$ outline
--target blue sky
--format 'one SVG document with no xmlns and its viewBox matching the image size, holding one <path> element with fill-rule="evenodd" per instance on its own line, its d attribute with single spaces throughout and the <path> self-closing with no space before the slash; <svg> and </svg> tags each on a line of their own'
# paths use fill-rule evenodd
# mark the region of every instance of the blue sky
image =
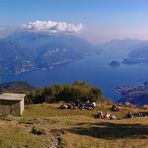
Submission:
<svg viewBox="0 0 148 148">
<path fill-rule="evenodd" d="M 37 20 L 44 21 L 50 20 L 58 22 L 65 22 L 70 23 L 77 24 L 81 22 L 84 26 L 83 32 L 80 35 L 95 43 L 97 43 L 108 40 L 116 38 L 131 38 L 148 39 L 148 18 L 147 20 L 148 12 L 148 0 L 0 0 L 0 26 L 19 26 L 24 23 L 32 22 Z"/>
</svg>

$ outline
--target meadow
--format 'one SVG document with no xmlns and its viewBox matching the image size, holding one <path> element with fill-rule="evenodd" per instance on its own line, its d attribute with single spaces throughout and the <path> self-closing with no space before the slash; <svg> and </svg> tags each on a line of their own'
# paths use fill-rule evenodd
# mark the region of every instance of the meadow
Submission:
<svg viewBox="0 0 148 148">
<path fill-rule="evenodd" d="M 86 110 L 82 111 L 78 109 L 74 110 L 70 110 L 66 109 L 64 110 L 58 109 L 59 104 L 50 104 L 42 103 L 44 104 L 30 105 L 25 106 L 25 111 L 21 117 L 14 117 L 10 116 L 4 117 L 0 117 L 0 148 L 21 148 L 25 147 L 32 148 L 85 148 L 111 148 L 109 147 L 118 148 L 118 147 L 125 148 L 132 148 L 130 147 L 139 148 L 148 148 L 148 117 L 138 117 L 127 119 L 126 114 L 130 111 L 134 113 L 144 112 L 148 115 L 148 110 L 139 109 L 135 108 L 121 107 L 121 112 L 110 112 L 115 115 L 120 119 L 116 120 L 112 120 L 102 119 L 95 118 L 96 111 L 101 109 L 104 113 L 108 112 L 111 106 L 107 105 L 97 105 L 97 108 L 93 110 Z"/>
</svg>

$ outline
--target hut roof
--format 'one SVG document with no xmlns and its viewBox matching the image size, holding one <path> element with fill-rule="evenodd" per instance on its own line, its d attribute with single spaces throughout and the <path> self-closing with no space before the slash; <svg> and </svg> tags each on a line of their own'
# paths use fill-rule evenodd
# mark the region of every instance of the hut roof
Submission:
<svg viewBox="0 0 148 148">
<path fill-rule="evenodd" d="M 23 98 L 27 95 L 24 94 L 21 94 L 9 93 L 4 93 L 0 95 L 0 100 L 9 100 L 20 101 L 25 99 Z"/>
</svg>

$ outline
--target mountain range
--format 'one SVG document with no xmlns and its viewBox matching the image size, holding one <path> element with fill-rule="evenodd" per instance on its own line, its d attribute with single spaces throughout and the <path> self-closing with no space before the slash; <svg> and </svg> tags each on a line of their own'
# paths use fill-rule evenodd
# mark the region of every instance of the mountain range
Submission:
<svg viewBox="0 0 148 148">
<path fill-rule="evenodd" d="M 18 31 L 11 34 L 7 37 L 3 39 L 0 40 L 0 73 L 19 73 L 34 70 L 32 69 L 44 68 L 48 69 L 50 66 L 60 64 L 66 63 L 79 59 L 97 52 L 97 50 L 95 46 L 88 42 L 88 41 L 77 36 L 72 34 L 60 33 L 50 33 L 40 32 L 22 31 Z"/>
<path fill-rule="evenodd" d="M 132 64 L 147 63 L 148 61 L 148 41 L 136 40 L 128 39 L 118 40 L 120 39 L 116 39 L 105 43 L 98 47 L 103 50 L 102 51 L 103 54 L 111 54 L 113 58 L 111 63 L 110 61 L 110 66 L 114 61 L 119 64 L 121 63 L 128 64 L 128 65 Z"/>
<path fill-rule="evenodd" d="M 118 56 L 125 57 L 123 56 L 128 56 L 128 55 L 131 51 L 135 50 L 138 45 L 139 47 L 139 43 L 140 44 L 144 41 L 139 40 L 127 39 L 113 39 L 115 40 L 108 41 L 103 44 L 99 45 L 98 47 L 100 50 L 101 48 L 104 54 L 104 51 L 106 55 L 106 53 L 113 54 L 114 54 Z"/>
<path fill-rule="evenodd" d="M 98 46 L 95 46 L 86 40 L 77 36 L 73 34 L 67 33 L 52 33 L 42 32 L 24 31 L 20 30 L 10 34 L 7 38 L 0 39 L 0 73 L 19 73 L 29 71 L 36 69 L 48 69 L 56 65 L 73 62 L 74 61 L 87 56 L 102 52 L 102 54 L 110 54 L 114 56 L 122 58 L 123 60 L 122 62 L 126 64 L 144 62 L 148 62 L 148 42 L 145 41 L 126 39 L 123 40 L 115 39 Z M 111 59 L 114 60 L 116 59 Z"/>
</svg>

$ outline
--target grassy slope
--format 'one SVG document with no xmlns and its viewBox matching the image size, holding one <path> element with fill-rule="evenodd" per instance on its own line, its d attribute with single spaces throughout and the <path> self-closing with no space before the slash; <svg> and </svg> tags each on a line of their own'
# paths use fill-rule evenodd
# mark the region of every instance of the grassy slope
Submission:
<svg viewBox="0 0 148 148">
<path fill-rule="evenodd" d="M 107 113 L 109 106 L 99 106 L 96 110 L 92 111 L 68 110 L 61 110 L 57 109 L 58 104 L 41 104 L 37 105 L 26 106 L 26 109 L 22 117 L 15 118 L 13 117 L 1 118 L 0 123 L 0 147 L 4 148 L 11 147 L 31 147 L 40 148 L 55 146 L 53 140 L 58 140 L 58 146 L 62 147 L 71 148 L 79 148 L 85 147 L 92 148 L 101 147 L 99 148 L 106 147 L 104 148 L 111 147 L 139 147 L 148 147 L 148 117 L 140 118 L 129 119 L 115 120 L 116 121 L 111 120 L 107 120 L 95 119 L 94 116 L 97 110 L 102 110 Z M 47 133 L 39 136 L 35 135 L 30 132 L 33 126 L 39 129 L 44 129 Z M 119 118 L 124 118 L 126 113 L 131 109 L 126 108 L 122 108 L 122 112 L 116 114 Z M 143 110 L 133 109 L 132 108 L 132 112 L 136 112 L 140 111 L 143 112 Z"/>
</svg>

